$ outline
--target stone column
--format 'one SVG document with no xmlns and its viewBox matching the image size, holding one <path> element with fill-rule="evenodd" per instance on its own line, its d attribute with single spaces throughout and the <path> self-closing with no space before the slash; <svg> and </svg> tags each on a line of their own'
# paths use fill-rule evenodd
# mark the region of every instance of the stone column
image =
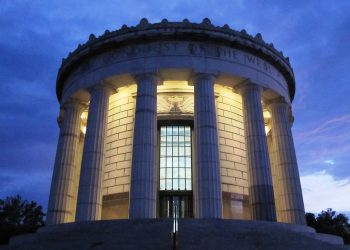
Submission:
<svg viewBox="0 0 350 250">
<path fill-rule="evenodd" d="M 157 86 L 160 80 L 155 74 L 143 74 L 135 76 L 137 83 L 137 93 L 134 131 L 132 163 L 131 177 L 130 198 L 129 218 L 156 218 L 157 190 L 156 152 L 157 146 Z"/>
<path fill-rule="evenodd" d="M 83 152 L 82 164 L 79 184 L 78 197 L 76 216 L 76 221 L 101 220 L 102 200 L 102 186 L 103 176 L 105 140 L 107 121 L 109 98 L 113 91 L 111 87 L 103 85 L 99 85 L 90 89 L 90 102 L 85 140 Z"/>
<path fill-rule="evenodd" d="M 196 177 L 197 201 L 197 217 L 202 218 L 222 218 L 222 198 L 220 172 L 220 168 L 218 144 L 218 138 L 215 103 L 214 88 L 214 76 L 209 74 L 197 74 L 194 80 L 194 99 L 195 103 L 194 110 L 195 114 L 194 115 L 195 126 L 194 130 L 195 136 Z"/>
<path fill-rule="evenodd" d="M 271 123 L 272 127 L 271 130 L 273 143 L 275 151 L 275 168 L 277 179 L 279 210 L 278 212 L 281 217 L 281 222 L 300 224 L 305 224 L 305 213 L 302 194 L 297 162 L 294 145 L 291 129 L 291 125 L 288 116 L 288 104 L 282 99 L 277 99 L 269 103 L 268 108 L 271 113 Z"/>
<path fill-rule="evenodd" d="M 267 137 L 267 140 L 269 155 L 271 169 L 272 181 L 273 188 L 274 194 L 275 208 L 276 214 L 276 218 L 277 222 L 282 222 L 281 216 L 279 210 L 280 212 L 278 199 L 279 195 L 278 193 L 279 191 L 279 185 L 277 176 L 276 165 L 276 154 L 274 145 L 272 140 L 271 131 Z"/>
<path fill-rule="evenodd" d="M 74 193 L 73 212 L 73 217 L 75 221 L 77 204 L 78 197 L 79 183 L 81 170 L 82 162 L 83 149 L 84 145 L 85 134 L 82 132 L 81 131 L 80 136 L 78 148 L 78 154 L 76 158 L 77 162 L 77 165 L 75 173 L 74 182 Z"/>
<path fill-rule="evenodd" d="M 75 101 L 71 101 L 63 106 L 64 112 L 64 116 L 60 132 L 57 149 L 50 193 L 46 223 L 49 225 L 70 222 L 74 221 L 73 214 L 73 208 L 75 189 L 74 180 L 75 176 L 79 142 L 81 121 L 80 116 L 84 106 Z"/>
<path fill-rule="evenodd" d="M 244 83 L 238 87 L 239 92 L 241 93 L 244 113 L 244 120 L 245 136 L 247 152 L 247 162 L 249 174 L 249 196 L 253 220 L 259 220 L 276 221 L 276 217 L 274 197 L 268 149 L 265 131 L 262 107 L 261 101 L 262 91 L 261 87 L 252 83 Z"/>
</svg>

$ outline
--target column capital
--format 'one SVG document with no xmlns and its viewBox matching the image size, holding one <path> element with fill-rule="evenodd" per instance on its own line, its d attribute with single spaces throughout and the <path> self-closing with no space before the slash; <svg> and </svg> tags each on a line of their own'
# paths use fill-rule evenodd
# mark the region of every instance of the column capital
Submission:
<svg viewBox="0 0 350 250">
<path fill-rule="evenodd" d="M 248 79 L 244 81 L 235 86 L 234 87 L 235 90 L 241 94 L 243 94 L 247 91 L 250 90 L 254 90 L 262 92 L 263 88 L 263 87 L 258 84 L 253 82 L 249 79 Z"/>
<path fill-rule="evenodd" d="M 74 109 L 82 110 L 87 108 L 88 106 L 87 104 L 78 99 L 74 98 L 69 98 L 65 103 L 61 104 L 61 106 L 60 108 L 64 110 L 71 109 L 71 108 Z"/>
<path fill-rule="evenodd" d="M 152 72 L 152 71 L 148 72 L 134 74 L 132 75 L 136 82 L 139 83 L 141 81 L 146 80 L 150 80 L 154 82 L 158 85 L 160 85 L 163 81 L 163 80 L 157 71 Z"/>
<path fill-rule="evenodd" d="M 109 95 L 116 93 L 117 93 L 117 90 L 115 86 L 102 80 L 96 84 L 87 88 L 87 91 L 91 94 L 95 92 L 100 91 L 107 92 L 108 96 Z"/>
<path fill-rule="evenodd" d="M 190 77 L 188 83 L 189 81 L 189 85 L 195 85 L 193 84 L 200 80 L 208 80 L 213 82 L 214 83 L 217 77 L 217 74 L 206 72 L 194 72 Z"/>
<path fill-rule="evenodd" d="M 270 100 L 267 100 L 265 101 L 267 109 L 271 114 L 277 109 L 284 110 L 291 124 L 292 125 L 294 121 L 294 117 L 292 113 L 291 105 L 286 101 L 284 97 L 281 96 Z"/>
<path fill-rule="evenodd" d="M 288 104 L 284 97 L 281 96 L 273 99 L 263 101 L 269 106 L 275 104 L 281 104 L 288 105 Z"/>
</svg>

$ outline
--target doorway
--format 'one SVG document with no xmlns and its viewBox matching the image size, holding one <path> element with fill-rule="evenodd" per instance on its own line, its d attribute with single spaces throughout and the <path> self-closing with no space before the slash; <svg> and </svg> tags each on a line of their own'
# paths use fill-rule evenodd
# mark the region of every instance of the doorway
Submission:
<svg viewBox="0 0 350 250">
<path fill-rule="evenodd" d="M 182 218 L 193 217 L 193 203 L 192 180 L 192 127 L 189 125 L 178 123 L 180 124 L 161 125 L 159 128 L 160 139 L 159 144 L 159 218 L 174 218 L 176 213 L 176 218 Z"/>
</svg>

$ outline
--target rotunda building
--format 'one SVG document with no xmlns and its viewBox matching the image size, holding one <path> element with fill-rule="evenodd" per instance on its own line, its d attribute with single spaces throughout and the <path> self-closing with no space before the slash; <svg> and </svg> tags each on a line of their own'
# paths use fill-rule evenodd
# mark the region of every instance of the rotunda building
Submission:
<svg viewBox="0 0 350 250">
<path fill-rule="evenodd" d="M 123 25 L 118 31 L 107 31 L 99 37 L 91 35 L 86 43 L 78 47 L 64 59 L 58 73 L 56 89 L 60 106 L 59 121 L 60 131 L 49 200 L 47 224 L 56 224 L 76 221 L 147 218 L 213 218 L 274 221 L 305 225 L 303 200 L 291 128 L 293 119 L 291 105 L 295 92 L 294 74 L 288 58 L 262 39 L 262 35 L 250 36 L 245 30 L 235 31 L 226 24 L 222 27 L 214 26 L 207 17 L 200 23 L 191 23 L 186 19 L 181 22 L 170 22 L 165 19 L 153 25 L 143 18 L 136 27 Z"/>
</svg>

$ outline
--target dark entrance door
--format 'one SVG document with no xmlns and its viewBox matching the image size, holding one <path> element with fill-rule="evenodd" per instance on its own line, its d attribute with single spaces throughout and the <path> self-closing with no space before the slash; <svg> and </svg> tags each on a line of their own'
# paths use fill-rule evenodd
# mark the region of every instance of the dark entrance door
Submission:
<svg viewBox="0 0 350 250">
<path fill-rule="evenodd" d="M 189 218 L 193 217 L 193 201 L 192 192 L 174 193 L 160 192 L 159 207 L 160 205 L 160 218 L 175 218 L 175 212 L 176 214 L 176 218 Z"/>
</svg>

